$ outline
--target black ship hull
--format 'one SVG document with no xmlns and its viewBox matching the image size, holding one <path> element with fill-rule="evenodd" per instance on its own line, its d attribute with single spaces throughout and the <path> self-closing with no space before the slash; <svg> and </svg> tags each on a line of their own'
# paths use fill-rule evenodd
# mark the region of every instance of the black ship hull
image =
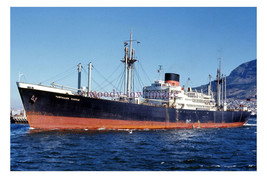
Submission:
<svg viewBox="0 0 267 178">
<path fill-rule="evenodd" d="M 78 95 L 61 94 L 53 92 L 44 91 L 27 88 L 19 88 L 19 90 L 30 127 L 41 129 L 162 129 L 185 128 L 211 128 L 234 127 L 242 126 L 243 124 L 247 122 L 251 112 L 239 111 L 212 111 L 192 110 L 178 109 L 137 104 L 108 100 L 85 97 Z"/>
</svg>

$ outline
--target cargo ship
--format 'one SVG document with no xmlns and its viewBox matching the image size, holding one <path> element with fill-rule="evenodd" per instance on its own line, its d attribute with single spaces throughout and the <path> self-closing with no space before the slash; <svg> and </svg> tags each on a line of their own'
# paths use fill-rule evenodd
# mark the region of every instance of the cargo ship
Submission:
<svg viewBox="0 0 267 178">
<path fill-rule="evenodd" d="M 45 86 L 41 84 L 34 84 L 21 82 L 17 82 L 18 89 L 21 97 L 30 127 L 36 129 L 84 129 L 88 130 L 115 129 L 174 129 L 215 128 L 240 127 L 246 123 L 251 113 L 243 108 L 235 111 L 227 109 L 226 96 L 226 81 L 221 74 L 221 64 L 217 71 L 217 100 L 215 101 L 211 87 L 211 77 L 207 94 L 192 90 L 189 86 L 187 88 L 180 86 L 180 75 L 175 73 L 165 73 L 165 80 L 160 79 L 151 84 L 151 86 L 143 86 L 142 97 L 133 92 L 134 69 L 134 65 L 137 60 L 135 57 L 135 52 L 133 48 L 133 43 L 138 41 L 132 39 L 132 31 L 130 35 L 130 40 L 124 42 L 124 58 L 120 61 L 124 63 L 124 93 L 120 95 L 116 94 L 111 98 L 103 97 L 98 97 L 91 89 L 91 78 L 92 62 L 88 66 L 88 87 L 82 90 L 81 83 L 81 64 L 78 65 L 78 88 L 75 90 L 52 83 L 51 86 Z M 161 67 L 158 71 L 161 76 Z"/>
</svg>

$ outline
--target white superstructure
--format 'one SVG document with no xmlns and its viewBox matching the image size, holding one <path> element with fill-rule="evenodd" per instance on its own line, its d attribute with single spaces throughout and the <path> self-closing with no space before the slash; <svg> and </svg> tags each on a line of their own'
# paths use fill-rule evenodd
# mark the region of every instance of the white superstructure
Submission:
<svg viewBox="0 0 267 178">
<path fill-rule="evenodd" d="M 210 95 L 205 94 L 201 92 L 201 93 L 194 91 L 192 91 L 190 87 L 186 92 L 181 86 L 174 86 L 164 81 L 158 80 L 160 81 L 155 81 L 151 86 L 147 86 L 143 88 L 143 96 L 145 100 L 146 103 L 153 105 L 164 106 L 164 105 L 170 107 L 178 109 L 202 110 L 204 110 L 215 111 L 216 109 L 215 105 L 216 105 L 214 98 Z"/>
</svg>

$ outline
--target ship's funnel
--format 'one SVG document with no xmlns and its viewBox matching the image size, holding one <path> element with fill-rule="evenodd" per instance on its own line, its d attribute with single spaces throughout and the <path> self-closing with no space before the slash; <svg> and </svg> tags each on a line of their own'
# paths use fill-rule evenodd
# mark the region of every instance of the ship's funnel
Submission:
<svg viewBox="0 0 267 178">
<path fill-rule="evenodd" d="M 165 83 L 169 83 L 171 86 L 179 86 L 179 81 L 180 77 L 179 74 L 171 73 L 165 73 Z"/>
</svg>

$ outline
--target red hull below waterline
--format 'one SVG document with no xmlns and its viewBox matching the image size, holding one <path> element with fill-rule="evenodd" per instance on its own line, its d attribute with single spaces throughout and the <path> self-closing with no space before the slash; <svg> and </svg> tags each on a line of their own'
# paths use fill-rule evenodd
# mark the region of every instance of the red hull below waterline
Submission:
<svg viewBox="0 0 267 178">
<path fill-rule="evenodd" d="M 88 118 L 67 117 L 57 116 L 31 115 L 28 115 L 28 121 L 31 128 L 40 129 L 86 129 L 90 130 L 107 129 L 107 130 L 112 129 L 170 129 L 181 129 L 204 128 L 221 128 L 234 127 L 238 127 L 242 126 L 245 122 L 223 123 L 186 123 L 182 122 L 172 123 L 161 122 L 151 121 L 134 121 L 118 120 L 110 119 Z"/>
</svg>

